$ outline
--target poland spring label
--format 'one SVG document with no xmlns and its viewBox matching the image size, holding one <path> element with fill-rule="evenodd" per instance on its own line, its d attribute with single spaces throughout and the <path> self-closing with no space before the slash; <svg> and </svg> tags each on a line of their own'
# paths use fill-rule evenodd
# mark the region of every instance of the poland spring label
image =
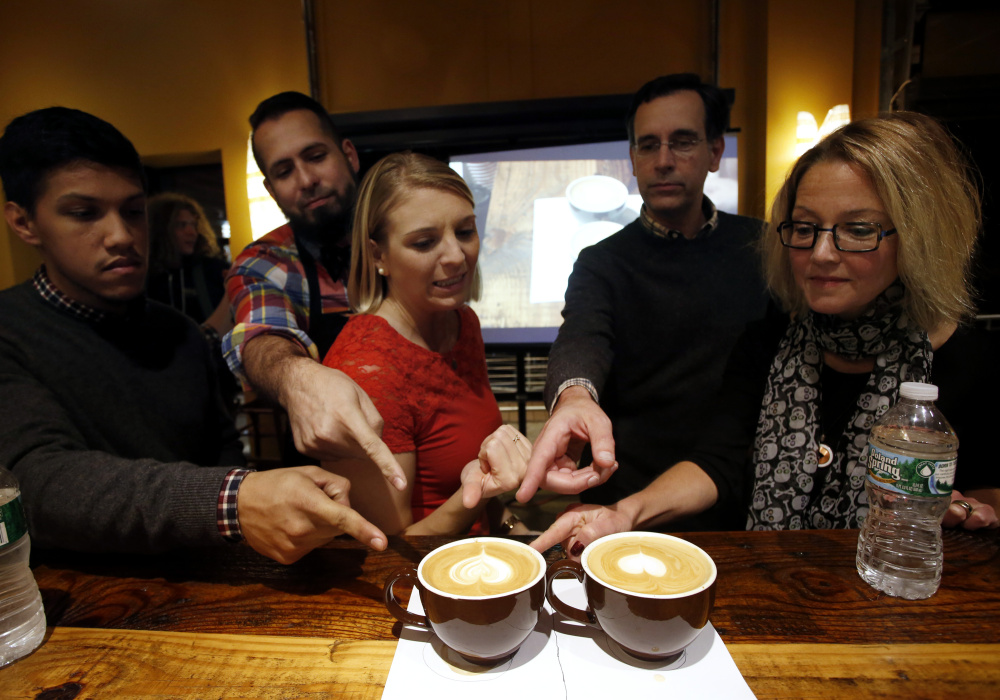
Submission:
<svg viewBox="0 0 1000 700">
<path fill-rule="evenodd" d="M 0 549 L 20 539 L 28 531 L 20 496 L 12 500 L 0 506 Z"/>
<path fill-rule="evenodd" d="M 951 494 L 954 483 L 957 459 L 939 461 L 901 455 L 888 451 L 869 443 L 867 459 L 867 480 L 884 489 L 901 494 L 920 496 L 943 496 Z"/>
</svg>

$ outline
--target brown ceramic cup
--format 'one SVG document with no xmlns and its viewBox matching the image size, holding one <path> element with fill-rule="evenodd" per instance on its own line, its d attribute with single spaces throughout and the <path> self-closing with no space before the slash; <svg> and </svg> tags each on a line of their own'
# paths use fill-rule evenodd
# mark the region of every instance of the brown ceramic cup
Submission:
<svg viewBox="0 0 1000 700">
<path fill-rule="evenodd" d="M 384 600 L 389 612 L 402 623 L 432 630 L 444 644 L 468 660 L 480 664 L 493 664 L 514 654 L 536 626 L 540 609 L 544 606 L 546 574 L 544 557 L 532 548 L 517 541 L 498 538 L 481 537 L 452 542 L 436 549 L 424 557 L 416 569 L 409 567 L 398 569 L 389 576 L 384 585 Z M 404 580 L 412 583 L 419 594 L 425 615 L 418 615 L 405 610 L 396 599 L 393 588 L 396 583 Z"/>
<path fill-rule="evenodd" d="M 567 618 L 602 630 L 629 654 L 644 660 L 667 661 L 679 655 L 698 635 L 707 623 L 714 604 L 717 569 L 711 557 L 700 548 L 682 539 L 660 533 L 626 532 L 607 536 L 591 543 L 582 553 L 580 562 L 563 560 L 550 565 L 547 575 L 548 600 L 551 607 Z M 585 611 L 568 605 L 557 596 L 552 587 L 552 580 L 567 573 L 583 583 L 588 606 Z"/>
</svg>

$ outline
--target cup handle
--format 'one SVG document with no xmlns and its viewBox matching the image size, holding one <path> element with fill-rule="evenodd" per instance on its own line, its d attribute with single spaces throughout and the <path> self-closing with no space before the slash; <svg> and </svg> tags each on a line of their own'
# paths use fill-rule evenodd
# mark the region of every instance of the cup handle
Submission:
<svg viewBox="0 0 1000 700">
<path fill-rule="evenodd" d="M 407 580 L 412 583 L 414 592 L 418 592 L 418 578 L 415 570 L 411 568 L 402 568 L 393 572 L 385 582 L 383 592 L 384 601 L 388 610 L 396 619 L 405 624 L 421 627 L 430 630 L 430 624 L 428 618 L 424 615 L 418 615 L 410 612 L 402 607 L 394 595 L 393 587 L 397 581 Z"/>
<path fill-rule="evenodd" d="M 579 562 L 568 560 L 562 560 L 552 564 L 547 571 L 546 582 L 546 597 L 551 607 L 568 619 L 593 627 L 600 628 L 596 618 L 590 606 L 585 611 L 566 604 L 555 594 L 552 584 L 553 580 L 563 573 L 568 573 L 582 583 L 584 578 L 584 570 Z"/>
</svg>

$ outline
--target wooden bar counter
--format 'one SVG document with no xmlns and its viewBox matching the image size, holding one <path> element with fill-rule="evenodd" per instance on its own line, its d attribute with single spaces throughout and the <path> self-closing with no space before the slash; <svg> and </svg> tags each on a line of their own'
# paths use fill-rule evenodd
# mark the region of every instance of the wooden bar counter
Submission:
<svg viewBox="0 0 1000 700">
<path fill-rule="evenodd" d="M 43 645 L 33 654 L 0 670 L 0 697 L 63 700 L 74 698 L 380 698 L 401 629 L 382 604 L 382 582 L 397 567 L 414 563 L 448 538 L 392 538 L 387 552 L 375 553 L 348 539 L 313 553 L 291 567 L 280 566 L 239 545 L 225 550 L 187 551 L 158 556 L 86 555 L 38 551 L 33 558 L 35 576 L 43 595 L 49 627 Z M 683 536 L 706 550 L 716 560 L 720 576 L 712 621 L 757 698 L 1000 698 L 1000 545 L 998 533 L 945 532 L 945 573 L 940 591 L 927 601 L 904 601 L 876 593 L 859 579 L 854 565 L 857 531 L 809 531 L 801 532 L 692 533 Z M 545 554 L 549 562 L 563 556 L 557 548 Z"/>
</svg>

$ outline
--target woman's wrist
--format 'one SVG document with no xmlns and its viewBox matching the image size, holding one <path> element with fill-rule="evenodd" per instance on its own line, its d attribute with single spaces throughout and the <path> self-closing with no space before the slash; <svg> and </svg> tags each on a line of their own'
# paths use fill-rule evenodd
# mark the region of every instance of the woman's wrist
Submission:
<svg viewBox="0 0 1000 700">
<path fill-rule="evenodd" d="M 652 516 L 646 516 L 645 514 L 648 508 L 644 492 L 640 491 L 625 498 L 616 503 L 612 508 L 623 518 L 627 521 L 629 530 L 635 530 L 640 523 L 648 519 L 652 519 Z"/>
<path fill-rule="evenodd" d="M 518 516 L 505 509 L 503 514 L 503 518 L 495 530 L 495 533 L 502 536 L 513 534 L 519 534 L 519 530 L 523 530 L 525 534 L 527 530 Z"/>
</svg>

